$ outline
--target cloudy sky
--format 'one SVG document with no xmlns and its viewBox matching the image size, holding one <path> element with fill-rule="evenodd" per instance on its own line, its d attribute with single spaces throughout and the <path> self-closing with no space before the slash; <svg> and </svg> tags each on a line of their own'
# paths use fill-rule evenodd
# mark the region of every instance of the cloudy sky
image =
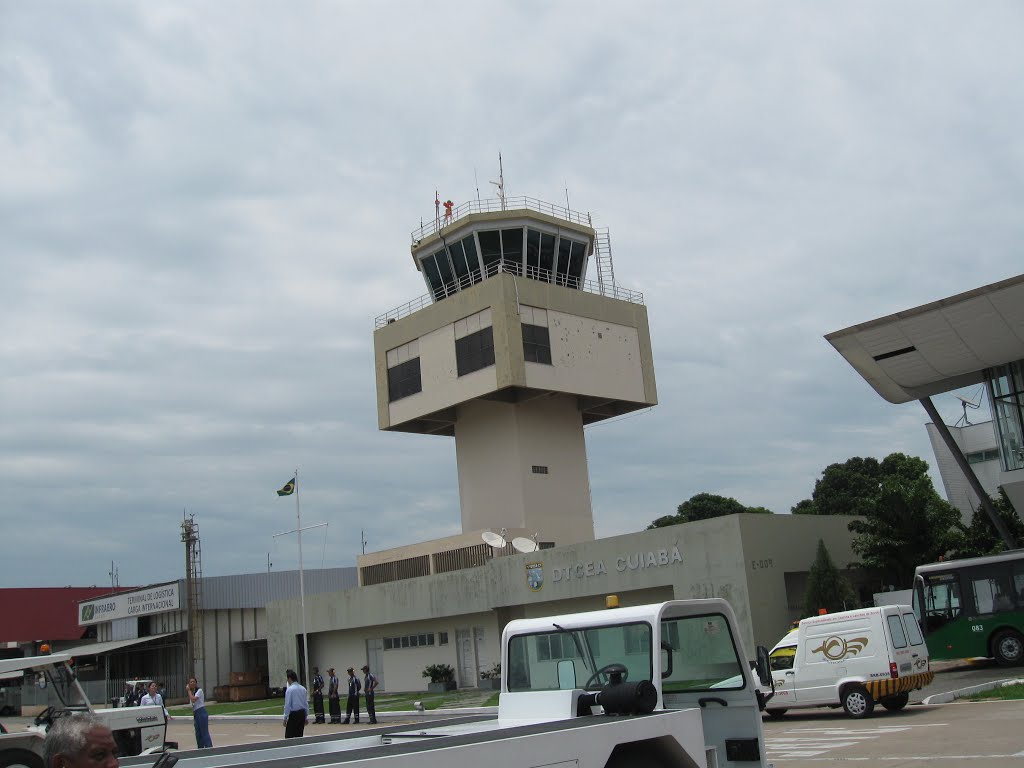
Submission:
<svg viewBox="0 0 1024 768">
<path fill-rule="evenodd" d="M 618 282 L 643 293 L 649 312 L 660 404 L 655 409 L 587 428 L 595 526 L 600 536 L 636 531 L 696 493 L 710 491 L 787 514 L 829 462 L 903 451 L 932 460 L 919 405 L 891 406 L 876 395 L 822 337 L 829 332 L 1021 273 L 1024 185 L 1023 8 L 1017 3 L 413 2 L 94 2 L 0 0 L 0 499 L 2 586 L 103 585 L 114 561 L 121 585 L 176 579 L 184 570 L 179 524 L 186 511 L 200 523 L 205 575 L 296 567 L 296 542 L 271 537 L 295 526 L 295 504 L 274 494 L 300 468 L 303 524 L 330 523 L 305 537 L 306 567 L 354 565 L 364 529 L 369 551 L 450 534 L 460 530 L 454 440 L 377 431 L 372 348 L 374 317 L 426 292 L 409 256 L 410 231 L 433 215 L 434 190 L 458 203 L 488 192 L 502 152 L 508 193 L 570 204 L 610 228 Z M 952 423 L 960 414 L 957 401 L 947 394 L 936 401 Z"/>
</svg>

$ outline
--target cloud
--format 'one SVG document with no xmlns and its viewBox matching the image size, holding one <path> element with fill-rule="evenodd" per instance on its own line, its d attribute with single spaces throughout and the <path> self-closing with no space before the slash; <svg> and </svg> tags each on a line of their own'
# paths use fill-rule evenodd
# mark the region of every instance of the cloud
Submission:
<svg viewBox="0 0 1024 768">
<path fill-rule="evenodd" d="M 900 450 L 932 460 L 920 407 L 884 404 L 823 339 L 825 333 L 1019 273 L 1024 108 L 1017 84 L 1021 11 L 1009 2 L 966 11 L 954 4 L 728 5 L 537 3 L 448 5 L 222 2 L 76 4 L 51 0 L 0 9 L 0 307 L 0 473 L 8 586 L 103 583 L 114 559 L 123 583 L 145 584 L 181 575 L 180 516 L 195 513 L 203 537 L 204 573 L 214 575 L 288 566 L 297 550 L 274 534 L 294 527 L 294 503 L 273 493 L 299 466 L 303 522 L 331 524 L 309 536 L 325 565 L 353 565 L 363 530 L 372 550 L 447 535 L 460 529 L 453 440 L 377 432 L 372 342 L 373 318 L 426 292 L 409 256 L 410 231 L 433 214 L 434 189 L 458 202 L 490 193 L 500 149 L 510 193 L 570 204 L 610 228 L 617 279 L 646 295 L 660 400 L 657 408 L 586 430 L 597 533 L 636 531 L 699 491 L 721 493 L 783 513 L 807 495 L 827 463 Z M 951 421 L 959 416 L 958 402 L 945 395 L 937 401 Z"/>
</svg>

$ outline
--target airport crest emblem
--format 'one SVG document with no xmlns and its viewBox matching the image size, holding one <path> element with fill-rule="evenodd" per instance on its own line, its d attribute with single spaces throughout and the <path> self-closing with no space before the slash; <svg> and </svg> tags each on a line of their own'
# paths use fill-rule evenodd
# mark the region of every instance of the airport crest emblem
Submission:
<svg viewBox="0 0 1024 768">
<path fill-rule="evenodd" d="M 529 589 L 534 592 L 538 592 L 542 589 L 544 580 L 543 563 L 538 562 L 536 563 L 529 563 L 525 565 L 526 577 L 526 582 Z"/>
</svg>

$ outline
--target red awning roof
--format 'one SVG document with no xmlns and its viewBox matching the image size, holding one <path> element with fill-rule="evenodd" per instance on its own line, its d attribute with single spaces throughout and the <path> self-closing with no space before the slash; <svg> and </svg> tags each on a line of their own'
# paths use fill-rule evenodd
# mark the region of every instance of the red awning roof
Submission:
<svg viewBox="0 0 1024 768">
<path fill-rule="evenodd" d="M 73 640 L 81 639 L 88 628 L 78 625 L 78 602 L 113 593 L 109 587 L 66 587 L 62 588 L 18 588 L 0 589 L 0 615 L 3 619 L 0 623 L 0 642 L 23 642 Z M 130 588 L 119 588 L 116 592 L 125 591 Z"/>
</svg>

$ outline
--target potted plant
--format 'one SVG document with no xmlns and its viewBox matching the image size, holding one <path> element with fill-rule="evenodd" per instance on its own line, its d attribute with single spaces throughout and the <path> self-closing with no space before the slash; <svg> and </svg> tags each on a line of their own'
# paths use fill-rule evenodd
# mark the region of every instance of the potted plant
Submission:
<svg viewBox="0 0 1024 768">
<path fill-rule="evenodd" d="M 426 666 L 422 673 L 422 677 L 429 678 L 427 690 L 432 693 L 442 693 L 456 688 L 454 668 L 447 664 L 434 664 Z"/>
<path fill-rule="evenodd" d="M 496 663 L 488 670 L 480 672 L 481 681 L 479 687 L 485 689 L 500 690 L 501 686 L 501 667 L 500 663 Z"/>
</svg>

